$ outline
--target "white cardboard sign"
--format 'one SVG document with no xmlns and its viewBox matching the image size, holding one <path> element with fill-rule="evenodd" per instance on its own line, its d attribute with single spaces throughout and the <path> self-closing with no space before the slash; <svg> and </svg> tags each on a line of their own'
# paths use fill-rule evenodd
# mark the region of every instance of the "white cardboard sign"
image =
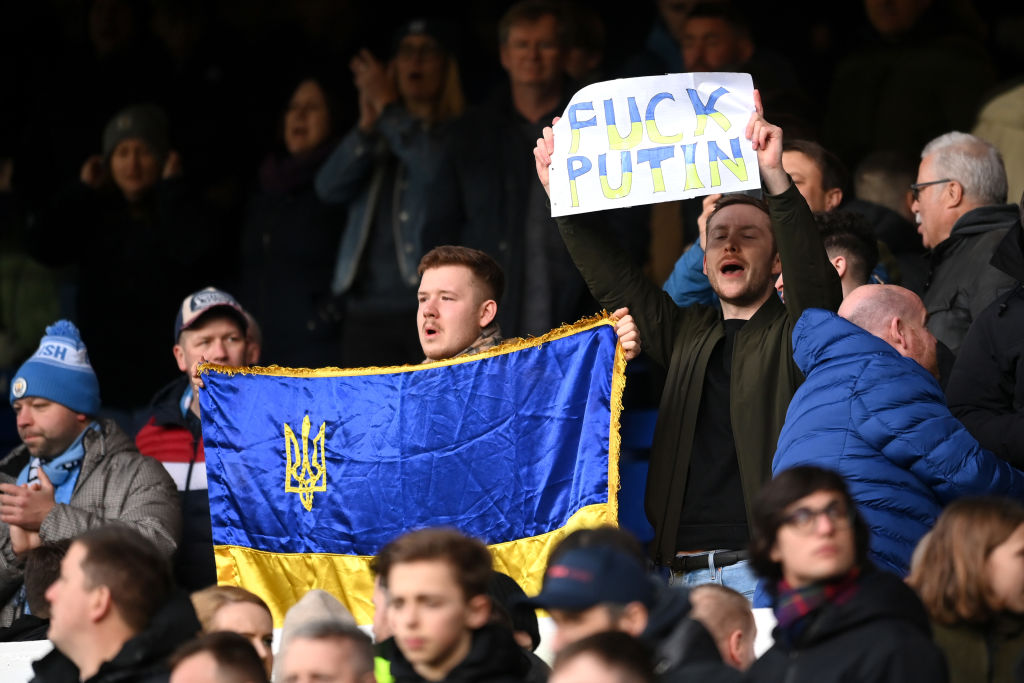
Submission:
<svg viewBox="0 0 1024 683">
<path fill-rule="evenodd" d="M 753 81 L 748 73 L 706 72 L 620 79 L 591 84 L 577 92 L 554 128 L 555 144 L 549 175 L 552 217 L 760 188 L 760 179 L 756 154 L 744 134 L 753 107 Z"/>
</svg>

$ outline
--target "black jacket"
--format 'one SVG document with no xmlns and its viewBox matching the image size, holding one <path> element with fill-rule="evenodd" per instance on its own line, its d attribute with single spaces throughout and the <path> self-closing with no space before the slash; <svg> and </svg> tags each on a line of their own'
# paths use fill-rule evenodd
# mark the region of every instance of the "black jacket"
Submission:
<svg viewBox="0 0 1024 683">
<path fill-rule="evenodd" d="M 259 191 L 252 194 L 247 205 L 240 243 L 240 283 L 235 294 L 258 322 L 263 332 L 262 357 L 268 362 L 291 367 L 320 367 L 337 361 L 334 324 L 321 318 L 320 311 L 329 298 L 331 281 L 337 255 L 339 239 L 345 224 L 345 207 L 324 204 L 314 192 L 313 176 L 333 145 L 325 143 L 300 159 L 269 157 L 263 168 L 290 169 L 287 180 L 279 180 L 274 185 L 265 177 Z"/>
<path fill-rule="evenodd" d="M 169 677 L 167 662 L 169 655 L 180 645 L 196 636 L 201 628 L 187 593 L 178 591 L 155 615 L 146 629 L 127 642 L 113 659 L 102 664 L 98 672 L 84 683 L 155 683 L 167 681 Z M 55 649 L 33 664 L 35 675 L 31 683 L 80 683 L 78 667 L 59 650 Z"/>
<path fill-rule="evenodd" d="M 655 652 L 655 669 L 660 681 L 701 681 L 705 683 L 728 683 L 741 680 L 740 672 L 724 664 L 714 639 L 703 625 L 688 616 L 691 609 L 688 590 L 666 586 L 660 582 L 656 582 L 655 603 L 649 614 L 648 623 L 640 638 Z"/>
<path fill-rule="evenodd" d="M 791 641 L 790 634 L 778 627 L 773 631 L 774 644 L 746 673 L 750 681 L 784 681 L 788 683 L 856 681 L 863 683 L 899 682 L 942 683 L 948 680 L 946 663 L 942 652 L 932 640 L 928 618 L 923 606 L 913 591 L 894 575 L 873 569 L 862 575 L 855 595 L 842 605 L 827 604 L 806 618 L 811 620 L 797 637 Z"/>
<path fill-rule="evenodd" d="M 982 312 L 972 324 L 962 345 L 947 387 L 947 400 L 951 411 L 981 444 L 1018 468 L 1024 468 L 1024 229 L 1019 221 L 1005 236 L 992 259 L 992 265 L 1017 280 L 1016 286 L 1009 292 L 1001 296 Z"/>
<path fill-rule="evenodd" d="M 544 263 L 536 263 L 536 254 L 528 253 L 526 228 L 531 192 L 541 191 L 531 151 L 536 141 L 525 132 L 531 126 L 514 108 L 510 89 L 506 85 L 494 92 L 488 101 L 466 113 L 459 125 L 460 133 L 454 147 L 451 174 L 457 181 L 453 186 L 454 196 L 438 192 L 431 200 L 439 211 L 449 205 L 458 207 L 456 220 L 461 226 L 460 244 L 485 251 L 502 266 L 506 284 L 497 319 L 506 336 L 524 335 L 522 312 L 525 299 L 540 296 L 536 284 L 528 280 L 531 266 L 546 271 L 550 328 L 593 314 L 599 307 L 574 267 L 552 219 L 543 239 Z M 645 258 L 648 247 L 648 207 L 633 207 L 602 212 L 614 233 L 618 248 L 626 249 L 632 261 Z M 543 125 L 562 112 L 572 92 L 568 89 L 564 101 L 542 119 Z"/>
<path fill-rule="evenodd" d="M 1014 286 L 1013 278 L 989 264 L 997 247 L 1012 226 L 1020 222 L 1018 210 L 1015 205 L 996 205 L 976 208 L 964 214 L 954 225 L 950 236 L 933 249 L 930 256 L 930 268 L 922 299 L 929 315 L 927 326 L 934 336 L 957 354 L 972 321 L 1001 294 Z"/>
<path fill-rule="evenodd" d="M 466 113 L 460 125 L 461 132 L 454 148 L 452 173 L 456 180 L 457 196 L 446 200 L 460 207 L 461 243 L 485 251 L 501 265 L 505 276 L 506 286 L 498 314 L 498 321 L 507 334 L 521 335 L 521 312 L 525 297 L 536 296 L 527 280 L 527 262 L 526 223 L 531 190 L 538 182 L 531 153 L 533 143 L 526 131 L 529 125 L 513 107 L 510 89 L 504 87 L 495 91 L 487 101 Z M 564 248 L 560 243 L 552 219 L 545 246 L 551 266 L 557 263 L 562 267 L 548 269 L 559 274 L 565 279 L 559 284 L 552 280 L 549 292 L 552 321 L 574 322 L 582 312 L 592 313 L 597 307 L 587 295 L 585 286 L 572 267 Z M 542 120 L 548 122 L 563 109 L 566 100 Z"/>
<path fill-rule="evenodd" d="M 153 398 L 150 415 L 134 439 L 139 452 L 161 462 L 175 480 L 180 498 L 182 514 L 182 537 L 174 557 L 174 572 L 176 583 L 189 590 L 198 590 L 217 583 L 208 493 L 205 482 L 205 465 L 201 421 L 191 410 L 182 415 L 181 400 L 189 381 L 187 377 L 181 376 L 160 390 Z M 184 475 L 178 470 L 187 467 Z"/>
<path fill-rule="evenodd" d="M 39 212 L 28 236 L 30 253 L 47 267 L 75 267 L 75 321 L 89 346 L 90 361 L 102 383 L 102 405 L 132 410 L 145 406 L 154 388 L 161 386 L 179 373 L 167 350 L 173 342 L 169 321 L 185 294 L 210 284 L 224 286 L 216 280 L 234 249 L 219 250 L 216 267 L 207 267 L 200 259 L 205 253 L 201 245 L 215 245 L 223 243 L 215 215 L 181 178 L 162 180 L 139 203 L 129 204 L 119 192 L 96 191 L 77 181 L 57 196 L 46 210 Z M 130 324 L 133 342 L 130 362 L 119 345 L 106 342 L 114 332 Z"/>
<path fill-rule="evenodd" d="M 449 672 L 442 683 L 521 683 L 526 680 L 531 664 L 524 650 L 514 641 L 511 631 L 499 624 L 488 624 L 474 632 L 471 650 L 465 659 Z M 392 639 L 385 642 L 391 664 L 391 673 L 396 683 L 418 683 L 425 680 L 413 668 Z"/>
</svg>

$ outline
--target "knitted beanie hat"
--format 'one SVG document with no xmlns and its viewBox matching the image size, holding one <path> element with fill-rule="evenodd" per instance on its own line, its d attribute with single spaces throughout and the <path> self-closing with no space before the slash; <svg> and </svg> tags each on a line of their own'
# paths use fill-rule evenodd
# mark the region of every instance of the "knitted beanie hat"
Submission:
<svg viewBox="0 0 1024 683">
<path fill-rule="evenodd" d="M 47 327 L 38 349 L 16 372 L 10 386 L 10 402 L 26 396 L 49 399 L 66 407 L 75 412 L 93 416 L 99 411 L 101 405 L 97 378 L 90 364 L 85 346 L 75 325 L 68 320 L 61 320 Z"/>
<path fill-rule="evenodd" d="M 109 122 L 104 130 L 102 140 L 102 152 L 104 160 L 108 162 L 119 142 L 132 138 L 139 138 L 146 144 L 162 166 L 168 155 L 169 146 L 167 117 L 161 108 L 153 104 L 142 104 L 128 107 L 122 110 Z"/>
</svg>

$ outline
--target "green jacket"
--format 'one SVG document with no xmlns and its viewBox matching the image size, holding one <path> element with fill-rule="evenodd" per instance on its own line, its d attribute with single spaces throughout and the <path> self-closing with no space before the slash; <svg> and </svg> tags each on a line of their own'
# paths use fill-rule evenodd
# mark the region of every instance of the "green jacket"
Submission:
<svg viewBox="0 0 1024 683">
<path fill-rule="evenodd" d="M 1024 617 L 1006 614 L 999 617 L 991 624 L 986 626 L 964 623 L 945 625 L 933 622 L 932 627 L 935 641 L 945 653 L 949 667 L 950 683 L 1012 683 L 1014 679 L 1014 668 L 1024 652 Z"/>
<path fill-rule="evenodd" d="M 676 553 L 675 545 L 705 373 L 711 352 L 725 334 L 719 309 L 696 305 L 681 309 L 649 279 L 607 235 L 600 212 L 558 218 L 558 224 L 565 244 L 595 298 L 609 311 L 627 305 L 641 332 L 643 347 L 650 358 L 667 369 L 651 453 L 645 505 L 647 516 L 656 530 L 650 553 L 657 564 L 668 564 Z M 804 310 L 813 307 L 836 311 L 843 297 L 837 272 L 828 259 L 811 212 L 793 184 L 778 196 L 767 196 L 773 228 L 786 278 L 786 303 L 773 294 L 741 329 L 734 343 L 731 378 L 731 418 L 748 520 L 754 497 L 771 474 L 771 462 L 790 401 L 804 377 L 792 359 L 792 329 Z"/>
</svg>

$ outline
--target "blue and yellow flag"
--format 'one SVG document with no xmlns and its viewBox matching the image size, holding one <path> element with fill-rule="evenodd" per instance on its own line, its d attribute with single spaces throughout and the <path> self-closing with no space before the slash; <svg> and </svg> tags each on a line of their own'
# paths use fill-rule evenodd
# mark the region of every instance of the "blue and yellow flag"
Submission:
<svg viewBox="0 0 1024 683">
<path fill-rule="evenodd" d="M 453 526 L 488 543 L 498 568 L 516 579 L 529 593 L 538 591 L 549 549 L 573 529 L 617 522 L 619 415 L 625 366 L 610 319 L 603 317 L 566 326 L 536 339 L 515 340 L 477 355 L 413 366 L 353 369 L 228 368 L 207 364 L 201 407 L 218 583 L 243 586 L 265 598 L 279 626 L 286 610 L 311 588 L 323 588 L 345 602 L 360 624 L 372 621 L 372 578 L 367 565 L 381 547 L 404 532 L 429 526 Z"/>
</svg>

